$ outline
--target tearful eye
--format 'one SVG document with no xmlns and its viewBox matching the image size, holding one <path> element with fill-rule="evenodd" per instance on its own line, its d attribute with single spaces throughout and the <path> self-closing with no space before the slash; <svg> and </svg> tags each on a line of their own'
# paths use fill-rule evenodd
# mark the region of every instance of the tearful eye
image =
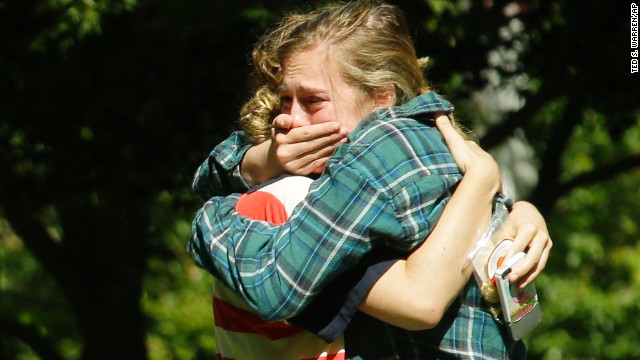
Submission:
<svg viewBox="0 0 640 360">
<path fill-rule="evenodd" d="M 313 106 L 318 105 L 324 102 L 325 100 L 325 99 L 317 97 L 310 97 L 305 100 L 307 106 Z"/>
</svg>

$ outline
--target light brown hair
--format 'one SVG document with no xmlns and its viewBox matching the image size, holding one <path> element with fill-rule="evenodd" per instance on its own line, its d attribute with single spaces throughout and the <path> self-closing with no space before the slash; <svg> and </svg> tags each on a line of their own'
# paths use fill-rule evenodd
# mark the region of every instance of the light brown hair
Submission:
<svg viewBox="0 0 640 360">
<path fill-rule="evenodd" d="M 289 58 L 302 52 L 320 48 L 326 51 L 327 60 L 335 64 L 342 80 L 372 97 L 378 91 L 392 89 L 396 104 L 401 104 L 429 90 L 423 74 L 426 59 L 418 59 L 403 12 L 398 7 L 374 0 L 361 0 L 324 6 L 306 14 L 289 14 L 282 19 L 273 30 L 264 35 L 257 43 L 252 53 L 254 68 L 254 95 L 241 110 L 240 125 L 254 142 L 260 142 L 270 138 L 270 123 L 279 112 L 278 88 L 282 80 L 282 68 Z"/>
</svg>

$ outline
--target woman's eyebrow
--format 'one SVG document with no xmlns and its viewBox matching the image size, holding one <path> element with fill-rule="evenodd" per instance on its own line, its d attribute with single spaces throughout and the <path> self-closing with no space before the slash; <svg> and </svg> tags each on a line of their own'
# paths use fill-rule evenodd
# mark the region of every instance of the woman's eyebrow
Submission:
<svg viewBox="0 0 640 360">
<path fill-rule="evenodd" d="M 312 86 L 303 85 L 299 88 L 303 91 L 309 93 L 322 93 L 326 92 L 326 89 L 322 87 L 318 87 Z"/>
<path fill-rule="evenodd" d="M 305 85 L 301 85 L 296 88 L 298 88 L 300 92 L 307 93 L 326 93 L 327 91 L 325 88 L 312 86 Z M 278 91 L 283 92 L 290 91 L 288 87 L 284 84 L 283 84 L 278 87 Z"/>
</svg>

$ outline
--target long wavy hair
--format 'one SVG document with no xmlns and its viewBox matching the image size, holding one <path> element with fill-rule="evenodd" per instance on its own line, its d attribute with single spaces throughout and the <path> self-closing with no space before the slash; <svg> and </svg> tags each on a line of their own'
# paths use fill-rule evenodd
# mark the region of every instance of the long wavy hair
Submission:
<svg viewBox="0 0 640 360">
<path fill-rule="evenodd" d="M 265 34 L 256 44 L 252 52 L 253 74 L 253 95 L 241 109 L 240 126 L 256 144 L 270 138 L 271 121 L 280 111 L 278 89 L 282 81 L 282 69 L 288 59 L 305 51 L 321 49 L 345 82 L 366 94 L 372 96 L 376 90 L 388 89 L 393 85 L 396 104 L 401 104 L 429 90 L 424 74 L 427 59 L 417 57 L 404 14 L 398 7 L 374 0 L 362 0 L 327 5 L 305 14 L 291 13 L 284 16 L 275 28 Z"/>
</svg>

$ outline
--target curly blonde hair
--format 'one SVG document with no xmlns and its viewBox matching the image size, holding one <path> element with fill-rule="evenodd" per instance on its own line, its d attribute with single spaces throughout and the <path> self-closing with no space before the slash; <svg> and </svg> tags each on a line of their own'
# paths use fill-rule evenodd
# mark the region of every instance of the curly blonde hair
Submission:
<svg viewBox="0 0 640 360">
<path fill-rule="evenodd" d="M 254 96 L 242 107 L 240 125 L 254 142 L 260 142 L 269 138 L 271 121 L 279 113 L 280 102 L 278 91 L 282 81 L 282 68 L 288 59 L 302 52 L 322 48 L 328 60 L 335 64 L 341 79 L 370 96 L 377 90 L 388 89 L 391 83 L 395 90 L 395 104 L 401 104 L 429 90 L 423 74 L 426 58 L 418 59 L 404 15 L 398 7 L 374 0 L 361 0 L 324 6 L 306 14 L 287 14 L 275 27 L 258 41 L 252 53 L 254 88 Z"/>
</svg>

